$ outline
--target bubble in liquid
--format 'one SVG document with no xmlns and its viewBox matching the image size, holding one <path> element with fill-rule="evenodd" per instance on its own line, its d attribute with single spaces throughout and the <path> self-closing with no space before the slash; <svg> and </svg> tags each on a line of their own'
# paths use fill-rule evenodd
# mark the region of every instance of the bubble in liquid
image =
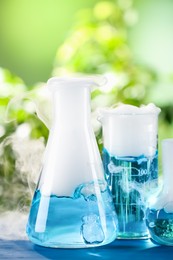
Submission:
<svg viewBox="0 0 173 260">
<path fill-rule="evenodd" d="M 91 215 L 84 216 L 82 219 L 83 225 L 82 223 L 81 231 L 83 238 L 85 242 L 85 243 L 90 244 L 95 243 L 99 243 L 103 242 L 104 238 L 104 234 L 101 226 L 100 219 L 97 215 L 93 214 L 89 214 Z"/>
<path fill-rule="evenodd" d="M 149 227 L 151 228 L 155 227 L 155 223 L 154 222 L 150 222 L 152 223 L 149 223 Z"/>
</svg>

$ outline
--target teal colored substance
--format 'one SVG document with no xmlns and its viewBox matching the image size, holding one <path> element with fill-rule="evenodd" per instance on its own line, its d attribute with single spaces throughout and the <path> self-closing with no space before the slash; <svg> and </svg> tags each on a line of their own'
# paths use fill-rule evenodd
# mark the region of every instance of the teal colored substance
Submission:
<svg viewBox="0 0 173 260">
<path fill-rule="evenodd" d="M 105 174 L 109 185 L 112 192 L 113 200 L 118 218 L 119 223 L 119 227 L 118 238 L 148 238 L 148 232 L 145 221 L 146 200 L 148 195 L 155 190 L 157 186 L 158 170 L 158 153 L 156 152 L 155 156 L 151 157 L 146 157 L 142 155 L 138 157 L 121 157 L 110 155 L 106 149 L 103 149 L 103 159 Z"/>
<path fill-rule="evenodd" d="M 93 183 L 87 183 L 89 184 L 84 184 L 77 187 L 74 193 L 71 197 L 60 197 L 53 195 L 49 197 L 43 196 L 39 190 L 36 191 L 32 203 L 27 228 L 27 233 L 30 240 L 36 244 L 48 247 L 76 248 L 85 247 L 90 247 L 103 245 L 111 242 L 116 238 L 117 230 L 117 221 L 116 216 L 113 210 L 112 198 L 109 189 L 99 186 L 102 189 L 99 192 Z"/>
<path fill-rule="evenodd" d="M 173 213 L 168 213 L 163 209 L 157 210 L 148 208 L 146 214 L 146 223 L 150 233 L 151 237 L 153 241 L 159 244 L 171 246 L 173 246 Z"/>
</svg>

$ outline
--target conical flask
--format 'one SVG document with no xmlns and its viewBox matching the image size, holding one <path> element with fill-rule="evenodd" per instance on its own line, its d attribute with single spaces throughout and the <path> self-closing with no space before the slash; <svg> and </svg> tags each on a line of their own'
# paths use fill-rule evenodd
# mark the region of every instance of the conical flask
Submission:
<svg viewBox="0 0 173 260">
<path fill-rule="evenodd" d="M 162 154 L 163 176 L 163 184 L 162 188 L 158 193 L 153 196 L 149 198 L 148 204 L 148 208 L 146 212 L 146 223 L 150 233 L 152 240 L 159 244 L 173 246 L 173 186 L 172 188 L 173 182 L 173 139 L 166 139 L 162 141 Z"/>
<path fill-rule="evenodd" d="M 48 87 L 52 93 L 53 115 L 53 120 L 44 157 L 43 167 L 31 206 L 27 227 L 27 233 L 29 238 L 33 243 L 48 247 L 71 248 L 81 248 L 99 246 L 112 242 L 116 238 L 117 224 L 117 219 L 112 200 L 111 194 L 104 176 L 101 158 L 99 152 L 90 120 L 90 87 L 98 85 L 92 77 L 82 78 L 51 78 L 48 82 Z"/>
</svg>

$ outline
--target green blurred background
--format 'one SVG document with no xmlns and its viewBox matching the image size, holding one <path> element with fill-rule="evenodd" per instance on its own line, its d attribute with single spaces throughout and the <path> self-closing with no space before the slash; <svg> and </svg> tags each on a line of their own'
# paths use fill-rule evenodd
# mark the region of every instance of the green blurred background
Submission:
<svg viewBox="0 0 173 260">
<path fill-rule="evenodd" d="M 29 0 L 0 0 L 0 66 L 5 67 L 22 78 L 28 85 L 41 81 L 45 81 L 50 77 L 57 49 L 61 45 L 68 35 L 75 20 L 76 12 L 85 7 L 92 7 L 98 1 L 94 0 L 50 0 Z"/>
<path fill-rule="evenodd" d="M 43 116 L 47 127 L 50 123 L 50 110 L 49 101 L 43 93 L 41 82 L 45 82 L 51 75 L 62 75 L 77 72 L 92 74 L 97 73 L 107 75 L 108 83 L 105 88 L 92 92 L 92 109 L 94 121 L 94 126 L 99 146 L 101 147 L 101 135 L 100 126 L 96 124 L 95 115 L 96 107 L 113 105 L 119 102 L 129 103 L 135 105 L 147 104 L 153 102 L 162 109 L 159 124 L 159 141 L 166 137 L 173 137 L 173 55 L 172 51 L 173 41 L 173 1 L 169 0 L 109 0 L 105 1 L 99 0 L 43 0 L 0 0 L 0 128 L 0 204 L 0 210 L 5 208 L 10 209 L 29 204 L 31 191 L 35 184 L 33 174 L 39 175 L 30 169 L 34 159 L 32 155 L 38 148 L 41 155 L 48 136 L 48 129 L 38 118 L 36 114 Z M 22 140 L 23 147 L 28 144 L 28 152 L 23 152 L 23 148 L 14 141 L 14 137 Z M 26 159 L 30 161 L 30 165 L 26 164 Z M 11 191 L 14 199 L 10 200 Z M 34 168 L 38 168 L 39 162 Z"/>
</svg>

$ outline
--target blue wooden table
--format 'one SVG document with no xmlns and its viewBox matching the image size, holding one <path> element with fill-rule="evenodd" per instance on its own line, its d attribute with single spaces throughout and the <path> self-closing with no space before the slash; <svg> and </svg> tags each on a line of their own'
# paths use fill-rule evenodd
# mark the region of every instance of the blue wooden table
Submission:
<svg viewBox="0 0 173 260">
<path fill-rule="evenodd" d="M 0 259 L 54 259 L 61 260 L 66 259 L 73 260 L 98 259 L 110 260 L 108 259 L 123 260 L 151 260 L 149 259 L 156 260 L 166 259 L 173 260 L 173 247 L 159 246 L 154 244 L 148 240 L 117 240 L 110 244 L 102 247 L 93 248 L 89 249 L 54 249 L 46 248 L 34 245 L 30 242 L 26 240 L 20 241 L 22 240 L 0 240 Z"/>
</svg>

